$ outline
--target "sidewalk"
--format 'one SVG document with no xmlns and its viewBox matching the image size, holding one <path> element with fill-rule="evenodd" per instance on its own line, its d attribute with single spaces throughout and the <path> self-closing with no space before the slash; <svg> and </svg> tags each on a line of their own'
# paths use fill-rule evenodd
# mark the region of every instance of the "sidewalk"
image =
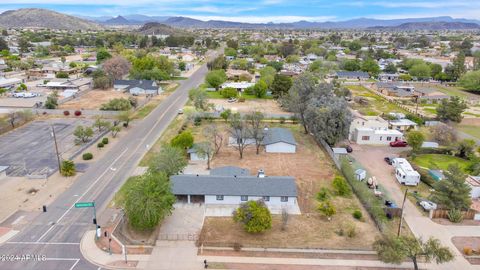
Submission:
<svg viewBox="0 0 480 270">
<path fill-rule="evenodd" d="M 96 245 L 95 240 L 95 230 L 91 230 L 86 232 L 82 238 L 80 245 L 80 250 L 85 259 L 92 263 L 100 267 L 112 269 L 144 269 L 150 259 L 150 255 L 127 255 L 128 262 L 125 263 L 125 254 L 114 254 L 110 255 L 109 253 L 102 250 Z"/>
</svg>

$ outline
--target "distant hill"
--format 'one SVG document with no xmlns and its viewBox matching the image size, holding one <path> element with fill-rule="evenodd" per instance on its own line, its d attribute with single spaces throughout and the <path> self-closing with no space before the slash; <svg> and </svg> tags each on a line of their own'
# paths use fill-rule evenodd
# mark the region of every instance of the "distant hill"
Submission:
<svg viewBox="0 0 480 270">
<path fill-rule="evenodd" d="M 383 27 L 372 27 L 368 29 L 380 30 L 401 31 L 429 30 L 431 31 L 442 30 L 471 30 L 480 29 L 480 25 L 475 23 L 455 22 L 412 22 L 408 23 L 404 23 L 397 26 Z"/>
<path fill-rule="evenodd" d="M 131 24 L 131 22 L 125 18 L 121 16 L 117 16 L 117 17 L 109 19 L 103 22 L 103 24 L 116 25 L 126 25 Z"/>
<path fill-rule="evenodd" d="M 32 27 L 56 29 L 77 30 L 89 30 L 87 29 L 96 30 L 103 28 L 95 23 L 87 20 L 45 9 L 25 8 L 26 9 L 21 9 L 6 11 L 0 14 L 0 27 L 7 28 L 21 28 Z"/>
<path fill-rule="evenodd" d="M 180 29 L 176 29 L 170 26 L 161 23 L 153 22 L 149 22 L 151 23 L 147 23 L 138 29 L 137 32 L 138 32 L 145 35 L 165 35 L 182 34 L 186 34 L 185 30 Z"/>
</svg>

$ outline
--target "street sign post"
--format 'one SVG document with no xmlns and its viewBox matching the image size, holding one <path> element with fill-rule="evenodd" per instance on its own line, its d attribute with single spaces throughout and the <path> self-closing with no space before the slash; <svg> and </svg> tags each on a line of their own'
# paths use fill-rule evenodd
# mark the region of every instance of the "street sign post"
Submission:
<svg viewBox="0 0 480 270">
<path fill-rule="evenodd" d="M 80 208 L 95 207 L 95 203 L 93 202 L 78 202 L 80 203 L 75 203 L 75 208 Z"/>
</svg>

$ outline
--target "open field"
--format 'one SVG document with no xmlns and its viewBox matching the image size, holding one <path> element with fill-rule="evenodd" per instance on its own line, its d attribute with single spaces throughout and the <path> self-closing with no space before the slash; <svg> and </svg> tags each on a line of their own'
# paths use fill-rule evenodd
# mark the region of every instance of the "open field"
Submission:
<svg viewBox="0 0 480 270">
<path fill-rule="evenodd" d="M 252 174 L 263 168 L 267 175 L 286 176 L 291 176 L 295 177 L 298 193 L 298 201 L 302 215 L 290 215 L 286 231 L 281 231 L 281 216 L 273 216 L 272 229 L 260 235 L 247 234 L 239 224 L 235 224 L 230 218 L 207 218 L 203 229 L 201 238 L 206 244 L 219 245 L 230 245 L 237 242 L 244 246 L 297 247 L 370 249 L 372 243 L 379 233 L 373 222 L 354 195 L 348 197 L 332 196 L 331 200 L 337 211 L 330 222 L 316 210 L 318 205 L 315 196 L 322 186 L 334 192 L 331 186 L 334 176 L 338 173 L 329 158 L 315 142 L 312 137 L 303 133 L 300 125 L 283 125 L 283 127 L 291 128 L 297 141 L 297 154 L 278 154 L 266 153 L 261 150 L 260 154 L 256 156 L 254 147 L 247 148 L 244 154 L 244 158 L 240 160 L 237 150 L 233 147 L 223 146 L 219 153 L 212 161 L 212 168 L 231 165 L 249 169 Z M 355 226 L 356 234 L 353 238 L 339 235 L 340 229 L 347 226 Z M 363 212 L 364 221 L 355 220 L 352 216 L 353 211 L 359 209 Z M 193 135 L 200 134 L 198 127 L 194 127 Z"/>
<path fill-rule="evenodd" d="M 350 103 L 350 105 L 354 110 L 358 110 L 361 114 L 369 116 L 373 116 L 380 115 L 384 113 L 394 112 L 398 112 L 406 114 L 407 112 L 392 103 L 388 102 L 383 98 L 373 93 L 368 89 L 362 86 L 354 85 L 349 85 L 345 86 L 352 92 L 353 97 L 362 97 L 368 100 L 368 105 L 362 105 L 355 102 Z"/>
<path fill-rule="evenodd" d="M 470 161 L 456 157 L 447 155 L 435 154 L 421 154 L 423 155 L 418 155 L 412 160 L 417 166 L 430 169 L 434 169 L 447 170 L 449 165 L 458 164 L 463 171 L 466 171 L 466 168 L 470 165 Z"/>
<path fill-rule="evenodd" d="M 480 126 L 470 125 L 465 125 L 461 124 L 463 125 L 458 125 L 457 128 L 458 129 L 463 132 L 479 139 L 480 139 Z"/>
<path fill-rule="evenodd" d="M 228 103 L 226 99 L 210 99 L 209 102 L 213 104 L 217 108 L 230 109 L 234 112 L 249 112 L 253 110 L 258 110 L 263 112 L 267 112 L 270 114 L 288 114 L 281 108 L 276 100 L 268 99 L 249 99 L 244 102 Z"/>
<path fill-rule="evenodd" d="M 119 91 L 116 91 L 112 89 L 107 90 L 93 90 L 86 93 L 81 96 L 74 99 L 63 104 L 59 106 L 59 109 L 74 110 L 78 110 L 82 109 L 89 110 L 96 110 L 100 108 L 102 104 L 106 103 L 110 100 L 117 98 L 127 98 L 131 96 L 131 95 L 127 93 L 123 93 Z M 140 104 L 141 100 L 145 98 L 144 96 L 136 96 Z"/>
</svg>

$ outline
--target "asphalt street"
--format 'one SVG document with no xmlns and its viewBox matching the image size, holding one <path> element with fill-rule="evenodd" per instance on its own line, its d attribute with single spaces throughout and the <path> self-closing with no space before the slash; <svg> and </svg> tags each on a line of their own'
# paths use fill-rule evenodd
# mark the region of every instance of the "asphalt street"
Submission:
<svg viewBox="0 0 480 270">
<path fill-rule="evenodd" d="M 88 262 L 82 257 L 79 247 L 80 239 L 85 232 L 95 228 L 92 222 L 93 214 L 93 208 L 74 208 L 74 203 L 94 201 L 97 207 L 97 215 L 100 216 L 115 193 L 132 173 L 143 156 L 177 115 L 179 109 L 183 107 L 188 98 L 188 91 L 202 83 L 207 72 L 205 64 L 188 79 L 181 81 L 181 85 L 175 91 L 144 119 L 129 127 L 130 131 L 101 159 L 89 166 L 86 172 L 78 178 L 70 188 L 63 193 L 48 207 L 48 212 L 39 214 L 26 228 L 0 247 L 0 255 L 31 255 L 46 256 L 46 261 L 0 261 L 0 269 L 14 270 L 19 269 L 51 270 L 80 269 L 98 269 L 98 267 Z"/>
</svg>

